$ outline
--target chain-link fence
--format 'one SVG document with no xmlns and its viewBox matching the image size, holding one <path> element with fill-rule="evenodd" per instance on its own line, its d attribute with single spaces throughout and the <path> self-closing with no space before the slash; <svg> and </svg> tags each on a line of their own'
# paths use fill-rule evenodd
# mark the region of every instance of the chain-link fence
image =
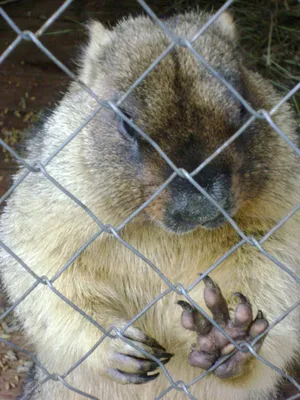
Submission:
<svg viewBox="0 0 300 400">
<path fill-rule="evenodd" d="M 190 297 L 189 292 L 228 257 L 238 249 L 245 244 L 253 246 L 279 268 L 283 270 L 299 284 L 300 279 L 296 274 L 264 249 L 263 245 L 266 240 L 299 210 L 300 204 L 298 204 L 262 238 L 258 240 L 245 234 L 227 212 L 218 204 L 214 198 L 195 181 L 194 177 L 232 143 L 256 120 L 265 120 L 272 128 L 299 156 L 300 150 L 296 146 L 275 123 L 272 119 L 273 114 L 300 89 L 300 82 L 283 97 L 277 105 L 270 110 L 255 110 L 228 81 L 223 78 L 194 48 L 194 43 L 224 11 L 228 9 L 234 0 L 229 0 L 201 27 L 196 35 L 190 41 L 183 37 L 178 37 L 158 18 L 144 0 L 138 0 L 139 4 L 160 28 L 170 38 L 170 44 L 165 50 L 143 73 L 117 102 L 99 99 L 95 93 L 81 81 L 43 45 L 39 39 L 57 18 L 58 18 L 74 0 L 67 0 L 62 5 L 36 32 L 26 31 L 21 31 L 4 9 L 0 8 L 1 16 L 15 32 L 17 36 L 0 57 L 1 64 L 22 41 L 31 41 L 73 80 L 79 83 L 85 91 L 97 101 L 98 105 L 92 114 L 45 160 L 38 160 L 30 165 L 11 147 L 0 138 L 0 143 L 24 168 L 24 172 L 13 184 L 0 200 L 0 206 L 10 195 L 26 178 L 30 174 L 41 174 L 87 213 L 99 227 L 98 232 L 91 237 L 53 277 L 35 275 L 33 270 L 20 259 L 13 249 L 0 242 L 3 249 L 11 256 L 30 274 L 34 277 L 35 283 L 12 305 L 0 316 L 0 322 L 10 313 L 39 285 L 47 285 L 49 289 L 103 333 L 101 338 L 90 351 L 81 358 L 67 371 L 62 375 L 50 373 L 41 363 L 34 354 L 0 337 L 0 342 L 4 343 L 12 348 L 29 356 L 46 376 L 38 385 L 42 385 L 49 380 L 59 381 L 70 390 L 90 399 L 97 398 L 70 385 L 66 380 L 69 374 L 87 359 L 103 341 L 107 337 L 114 339 L 118 338 L 127 343 L 157 363 L 169 381 L 169 387 L 157 395 L 157 400 L 162 398 L 171 391 L 180 391 L 185 393 L 187 398 L 194 399 L 190 391 L 191 386 L 209 374 L 230 357 L 236 351 L 251 352 L 253 356 L 295 385 L 299 393 L 293 396 L 289 400 L 300 398 L 300 386 L 295 379 L 259 355 L 254 349 L 254 345 L 298 306 L 300 305 L 300 300 L 273 321 L 264 332 L 259 335 L 250 343 L 245 342 L 237 343 Z M 251 115 L 247 122 L 191 173 L 175 165 L 171 160 L 151 138 L 120 110 L 120 106 L 124 101 L 153 69 L 177 46 L 184 47 L 190 51 L 198 61 L 217 79 L 230 90 L 233 95 L 245 108 Z M 172 169 L 173 173 L 155 192 L 149 199 L 130 215 L 118 226 L 113 226 L 102 223 L 96 215 L 77 198 L 55 180 L 47 171 L 47 166 L 57 155 L 62 149 L 70 143 L 91 120 L 97 114 L 104 108 L 111 109 L 131 126 L 152 146 Z M 180 283 L 173 284 L 151 261 L 121 238 L 122 229 L 145 208 L 173 181 L 176 176 L 186 179 L 206 198 L 214 205 L 232 226 L 240 237 L 240 241 L 212 265 L 187 288 Z M 112 327 L 108 330 L 101 326 L 91 317 L 67 298 L 54 287 L 54 283 L 70 266 L 90 244 L 104 232 L 111 234 L 138 257 L 142 259 L 167 285 L 168 289 L 155 298 L 122 328 Z M 138 347 L 127 338 L 124 332 L 162 298 L 172 292 L 181 295 L 203 315 L 236 347 L 234 352 L 223 357 L 208 370 L 204 372 L 191 382 L 174 381 L 161 361 L 144 350 Z M 28 399 L 36 388 L 26 395 Z"/>
</svg>

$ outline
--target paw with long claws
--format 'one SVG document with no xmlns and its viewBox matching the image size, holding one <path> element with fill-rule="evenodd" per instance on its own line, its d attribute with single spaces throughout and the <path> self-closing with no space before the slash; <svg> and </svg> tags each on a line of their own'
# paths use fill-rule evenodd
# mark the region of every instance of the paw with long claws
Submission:
<svg viewBox="0 0 300 400">
<path fill-rule="evenodd" d="M 159 364 L 148 356 L 136 349 L 128 343 L 120 339 L 113 339 L 108 354 L 108 367 L 106 371 L 108 376 L 113 380 L 125 384 L 142 384 L 154 380 L 160 373 L 151 373 L 159 368 Z M 173 354 L 166 352 L 166 349 L 159 344 L 156 340 L 149 337 L 137 329 L 130 327 L 123 336 L 135 345 L 156 358 L 164 365 L 169 362 Z"/>
<path fill-rule="evenodd" d="M 214 320 L 237 344 L 244 342 L 250 342 L 258 335 L 266 330 L 268 323 L 261 311 L 258 311 L 256 318 L 254 319 L 251 305 L 248 299 L 242 293 L 234 293 L 238 300 L 233 319 L 230 318 L 228 306 L 219 287 L 210 277 L 207 276 L 203 279 L 205 284 L 204 297 L 205 302 L 208 308 L 211 312 Z M 181 322 L 184 328 L 197 332 L 197 344 L 192 346 L 188 359 L 189 365 L 206 370 L 210 369 L 220 358 L 232 352 L 236 348 L 224 335 L 221 331 L 214 326 L 198 311 L 186 301 L 179 301 L 178 304 L 184 309 L 181 318 Z M 250 361 L 253 356 L 251 352 L 235 351 L 233 355 L 215 369 L 213 373 L 220 378 L 228 378 L 240 376 L 244 373 L 246 364 Z M 256 352 L 260 349 L 263 339 L 260 339 L 253 347 Z"/>
</svg>

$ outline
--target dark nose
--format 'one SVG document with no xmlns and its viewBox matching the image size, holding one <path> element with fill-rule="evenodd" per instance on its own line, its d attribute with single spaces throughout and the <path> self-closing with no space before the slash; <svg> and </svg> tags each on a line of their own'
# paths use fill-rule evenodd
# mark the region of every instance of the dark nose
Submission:
<svg viewBox="0 0 300 400">
<path fill-rule="evenodd" d="M 168 210 L 169 217 L 175 219 L 179 224 L 185 222 L 193 224 L 202 224 L 213 220 L 219 216 L 220 212 L 209 199 L 199 192 L 200 191 L 186 179 L 177 177 L 171 185 L 171 191 L 172 199 L 169 205 Z M 199 182 L 200 186 L 222 207 L 226 210 L 229 206 L 230 202 L 230 185 L 231 187 L 230 176 L 227 174 L 220 174 L 213 177 L 203 185 L 203 182 Z"/>
</svg>

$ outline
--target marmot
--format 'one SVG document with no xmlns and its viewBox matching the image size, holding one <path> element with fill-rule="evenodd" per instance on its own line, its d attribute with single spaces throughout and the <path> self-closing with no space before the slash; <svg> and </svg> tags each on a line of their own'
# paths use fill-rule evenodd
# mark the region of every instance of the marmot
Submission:
<svg viewBox="0 0 300 400">
<path fill-rule="evenodd" d="M 176 166 L 191 172 L 239 129 L 250 116 L 239 100 L 200 63 L 186 47 L 176 46 L 134 90 L 121 105 L 121 110 L 155 141 Z M 172 170 L 153 147 L 124 120 L 105 107 L 46 166 L 47 173 L 83 203 L 104 223 L 116 227 L 148 199 L 171 174 Z M 224 209 L 247 236 L 259 240 L 299 202 L 299 168 L 296 154 L 266 121 L 258 119 L 194 178 Z M 178 176 L 152 202 L 120 231 L 121 238 L 152 262 L 170 282 L 188 287 L 202 273 L 240 241 L 240 237 L 219 211 L 185 178 Z M 35 274 L 51 279 L 100 228 L 88 214 L 40 172 L 31 172 L 12 194 L 1 217 L 1 239 Z M 229 256 L 189 293 L 193 301 L 213 316 L 228 334 L 239 342 L 252 339 L 296 302 L 299 292 L 296 280 L 247 242 Z M 107 330 L 112 326 L 122 327 L 169 287 L 148 264 L 109 233 L 102 233 L 60 275 L 52 286 Z M 160 359 L 174 381 L 191 382 L 233 348 L 228 340 L 187 302 L 185 297 L 170 291 L 142 315 L 125 333 L 134 344 Z M 84 50 L 78 76 L 100 99 L 117 101 L 170 43 L 169 38 L 148 16 L 123 19 L 112 31 L 97 22 L 91 22 L 89 43 Z M 50 373 L 64 374 L 99 341 L 103 333 L 41 282 L 15 309 L 29 340 L 34 346 L 37 357 Z M 106 338 L 66 379 L 68 384 L 101 400 L 152 400 L 170 385 L 166 376 L 154 361 L 119 339 Z M 194 43 L 195 50 L 250 103 L 255 110 L 270 110 L 282 99 L 265 79 L 245 67 L 238 46 L 236 29 L 231 16 L 225 12 Z M 278 373 L 248 353 L 236 352 L 229 360 L 188 389 L 196 399 L 223 400 L 253 400 L 274 399 L 281 378 Z M 27 162 L 44 161 L 72 134 L 99 105 L 77 82 L 73 82 L 65 95 L 28 144 Z M 299 346 L 300 317 L 297 309 L 270 331 L 263 342 L 258 342 L 255 348 L 262 357 L 283 370 L 295 360 Z M 299 273 L 300 257 L 299 214 L 295 214 L 263 243 L 263 248 L 295 274 Z M 1 276 L 11 301 L 16 302 L 36 281 L 15 259 L 1 249 Z M 164 21 L 177 37 L 192 38 L 211 15 L 203 12 L 188 12 Z M 33 399 L 64 400 L 82 398 L 58 381 L 49 380 L 37 389 Z M 297 142 L 295 122 L 289 104 L 280 106 L 272 118 L 292 142 Z M 172 390 L 165 395 L 166 399 L 186 399 L 186 393 Z M 46 376 L 36 367 L 35 381 L 42 381 Z"/>
</svg>

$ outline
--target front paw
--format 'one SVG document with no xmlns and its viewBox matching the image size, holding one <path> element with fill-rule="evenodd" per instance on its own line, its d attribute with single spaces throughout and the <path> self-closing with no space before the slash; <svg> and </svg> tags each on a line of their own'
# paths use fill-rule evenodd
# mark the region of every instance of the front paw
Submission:
<svg viewBox="0 0 300 400">
<path fill-rule="evenodd" d="M 151 373 L 159 368 L 159 364 L 121 339 L 111 339 L 110 345 L 107 352 L 106 364 L 107 366 L 106 373 L 109 378 L 119 383 L 126 384 L 142 384 L 153 380 L 158 377 L 159 373 Z M 131 327 L 126 330 L 124 336 L 131 341 L 136 346 L 142 349 L 158 359 L 164 364 L 168 363 L 173 355 L 167 352 L 156 340 L 149 337 L 136 328 Z"/>
<path fill-rule="evenodd" d="M 246 342 L 250 342 L 267 328 L 268 323 L 260 310 L 254 320 L 250 301 L 243 294 L 239 293 L 234 294 L 238 299 L 238 305 L 236 306 L 234 318 L 230 319 L 228 307 L 227 303 L 223 296 L 219 287 L 212 279 L 207 276 L 203 279 L 205 283 L 204 298 L 207 306 L 213 315 L 213 318 L 236 343 Z M 179 301 L 178 303 L 183 309 L 181 320 L 183 327 L 189 330 L 197 331 L 197 344 L 193 345 L 190 353 L 188 357 L 188 362 L 192 366 L 207 370 L 223 356 L 232 352 L 236 348 L 226 337 L 193 307 L 185 301 Z M 214 370 L 213 373 L 220 378 L 228 378 L 240 376 L 244 373 L 245 367 L 248 362 L 253 356 L 251 352 L 245 352 L 237 351 L 228 359 Z M 260 349 L 263 340 L 262 339 L 253 346 L 256 352 Z"/>
</svg>

